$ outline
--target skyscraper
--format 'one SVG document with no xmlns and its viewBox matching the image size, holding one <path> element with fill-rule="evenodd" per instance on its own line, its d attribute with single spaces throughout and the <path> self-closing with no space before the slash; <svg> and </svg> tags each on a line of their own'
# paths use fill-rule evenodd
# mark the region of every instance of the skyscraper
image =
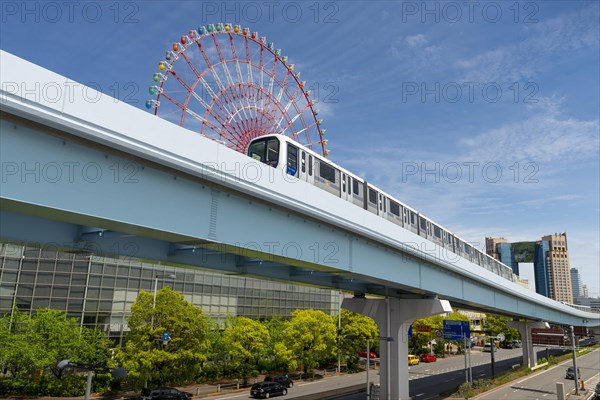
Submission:
<svg viewBox="0 0 600 400">
<path fill-rule="evenodd" d="M 534 262 L 534 275 L 537 293 L 551 298 L 555 300 L 573 304 L 573 293 L 567 243 L 567 237 L 566 233 L 543 236 L 538 242 L 521 242 L 509 243 L 505 238 L 486 238 L 486 252 L 493 257 L 510 266 L 517 275 L 519 274 L 518 262 Z"/>
<path fill-rule="evenodd" d="M 570 270 L 571 276 L 571 280 L 573 296 L 574 299 L 580 297 L 582 297 L 583 293 L 583 290 L 581 278 L 577 268 L 571 268 Z"/>
<path fill-rule="evenodd" d="M 573 303 L 573 296 L 571 282 L 570 270 L 566 233 L 556 234 L 543 236 L 541 240 L 549 243 L 549 249 L 545 255 L 547 263 L 548 277 L 548 287 L 549 297 L 561 302 Z"/>
</svg>

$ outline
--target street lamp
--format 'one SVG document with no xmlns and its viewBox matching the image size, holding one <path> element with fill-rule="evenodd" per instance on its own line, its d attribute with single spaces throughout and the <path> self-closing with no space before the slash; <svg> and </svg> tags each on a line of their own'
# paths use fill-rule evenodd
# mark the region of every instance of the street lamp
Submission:
<svg viewBox="0 0 600 400">
<path fill-rule="evenodd" d="M 154 316 L 156 308 L 157 288 L 159 278 L 166 279 L 164 278 L 176 279 L 176 274 L 167 274 L 162 273 L 154 276 L 153 300 L 151 318 L 151 334 L 153 334 L 154 324 Z M 148 371 L 145 371 L 145 377 L 144 388 L 147 388 L 148 382 Z M 150 350 L 150 342 L 147 349 Z"/>
<path fill-rule="evenodd" d="M 370 337 L 357 336 L 349 335 L 344 335 L 344 339 L 366 339 L 366 395 L 367 399 L 370 399 L 370 380 L 369 376 L 370 362 Z M 393 341 L 393 337 L 378 337 L 377 340 L 391 342 Z"/>
</svg>

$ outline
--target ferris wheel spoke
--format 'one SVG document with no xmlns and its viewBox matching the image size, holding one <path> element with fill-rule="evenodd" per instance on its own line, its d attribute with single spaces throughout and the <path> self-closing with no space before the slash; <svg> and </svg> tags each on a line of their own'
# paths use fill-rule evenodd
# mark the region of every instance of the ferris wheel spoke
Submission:
<svg viewBox="0 0 600 400">
<path fill-rule="evenodd" d="M 245 151 L 249 142 L 254 138 L 267 134 L 282 134 L 313 149 L 320 145 L 320 149 L 326 154 L 320 125 L 308 94 L 304 89 L 304 83 L 298 80 L 298 73 L 293 73 L 293 64 L 287 64 L 287 57 L 281 56 L 281 51 L 273 49 L 273 43 L 246 28 L 219 23 L 202 26 L 195 32 L 182 36 L 181 43 L 173 43 L 173 49 L 166 53 L 166 60 L 159 63 L 159 72 L 154 75 L 155 86 L 150 87 L 150 95 L 156 95 L 155 100 L 150 100 L 145 104 L 154 114 L 172 121 L 179 115 L 179 124 L 239 151 Z"/>
<path fill-rule="evenodd" d="M 197 76 L 195 77 L 199 77 L 201 76 L 200 73 L 190 60 L 185 53 L 186 52 L 182 52 L 180 53 L 190 68 L 194 73 Z"/>
</svg>

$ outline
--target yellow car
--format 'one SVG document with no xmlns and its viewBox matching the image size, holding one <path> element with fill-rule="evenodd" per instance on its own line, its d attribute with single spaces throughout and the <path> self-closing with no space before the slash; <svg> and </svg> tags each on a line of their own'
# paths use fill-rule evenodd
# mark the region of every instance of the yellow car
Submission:
<svg viewBox="0 0 600 400">
<path fill-rule="evenodd" d="M 419 363 L 419 358 L 417 356 L 413 355 L 408 355 L 408 364 L 409 366 L 414 365 L 418 365 Z"/>
</svg>

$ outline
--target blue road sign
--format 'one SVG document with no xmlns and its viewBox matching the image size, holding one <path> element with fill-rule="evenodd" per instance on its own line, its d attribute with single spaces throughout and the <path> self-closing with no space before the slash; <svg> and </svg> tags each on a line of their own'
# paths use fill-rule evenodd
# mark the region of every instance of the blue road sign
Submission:
<svg viewBox="0 0 600 400">
<path fill-rule="evenodd" d="M 168 342 L 171 339 L 168 331 L 164 331 L 166 332 L 163 332 L 163 340 L 164 342 Z"/>
<path fill-rule="evenodd" d="M 412 324 L 411 324 L 408 331 L 408 337 L 411 338 L 412 338 Z"/>
<path fill-rule="evenodd" d="M 451 320 L 444 320 L 443 323 L 444 340 L 462 340 L 466 337 L 469 338 L 470 334 L 469 321 Z"/>
</svg>

